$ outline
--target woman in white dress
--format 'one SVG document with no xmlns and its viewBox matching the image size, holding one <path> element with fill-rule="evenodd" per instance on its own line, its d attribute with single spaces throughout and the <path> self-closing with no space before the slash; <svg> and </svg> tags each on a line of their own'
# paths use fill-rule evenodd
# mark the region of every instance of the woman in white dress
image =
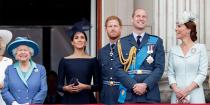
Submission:
<svg viewBox="0 0 210 105">
<path fill-rule="evenodd" d="M 12 64 L 12 60 L 9 58 L 3 56 L 6 48 L 6 45 L 11 41 L 12 37 L 12 33 L 10 31 L 6 30 L 0 30 L 0 93 L 1 91 L 1 90 L 4 86 L 3 80 L 4 82 L 5 75 L 4 73 L 7 67 L 7 66 Z M 2 98 L 1 93 L 0 96 L 0 105 L 6 105 Z"/>
<path fill-rule="evenodd" d="M 181 44 L 176 46 L 172 48 L 171 49 L 169 53 L 168 76 L 170 86 L 173 91 L 171 99 L 171 103 L 201 103 L 205 103 L 205 99 L 203 86 L 202 85 L 205 79 L 206 79 L 208 66 L 208 57 L 206 48 L 204 44 L 200 44 L 195 42 L 197 39 L 196 25 L 194 21 L 195 17 L 192 13 L 188 12 L 184 12 L 182 16 L 179 20 L 177 24 L 176 31 L 176 38 L 181 40 Z"/>
</svg>

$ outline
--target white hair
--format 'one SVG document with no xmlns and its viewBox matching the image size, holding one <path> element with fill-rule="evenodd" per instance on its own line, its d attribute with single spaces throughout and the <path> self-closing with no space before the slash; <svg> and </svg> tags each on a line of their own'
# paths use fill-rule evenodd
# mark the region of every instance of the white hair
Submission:
<svg viewBox="0 0 210 105">
<path fill-rule="evenodd" d="M 26 47 L 28 47 L 30 52 L 31 52 L 31 56 L 35 55 L 34 54 L 34 49 L 28 46 Z M 17 51 L 17 47 L 12 50 L 12 54 L 15 58 Z"/>
</svg>

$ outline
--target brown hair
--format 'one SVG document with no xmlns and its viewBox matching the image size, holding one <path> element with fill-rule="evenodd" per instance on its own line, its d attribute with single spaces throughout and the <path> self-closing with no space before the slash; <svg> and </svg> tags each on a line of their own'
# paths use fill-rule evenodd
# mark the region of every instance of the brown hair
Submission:
<svg viewBox="0 0 210 105">
<path fill-rule="evenodd" d="M 72 42 L 74 40 L 74 36 L 75 36 L 77 32 L 82 32 L 80 33 L 84 34 L 86 42 L 87 40 L 87 36 L 85 32 L 83 31 L 75 31 L 71 36 L 70 38 Z"/>
<path fill-rule="evenodd" d="M 134 9 L 132 13 L 132 17 L 134 17 L 136 11 L 139 10 L 144 10 L 146 13 L 145 9 L 141 8 L 137 8 L 135 9 Z"/>
<path fill-rule="evenodd" d="M 107 25 L 108 21 L 113 20 L 117 20 L 118 21 L 120 26 L 122 26 L 122 22 L 120 18 L 116 16 L 110 16 L 106 19 L 105 23 L 105 27 L 107 27 Z"/>
<path fill-rule="evenodd" d="M 187 27 L 187 28 L 191 30 L 190 35 L 192 41 L 195 42 L 197 40 L 197 36 L 196 25 L 193 21 L 189 21 L 183 24 Z"/>
</svg>

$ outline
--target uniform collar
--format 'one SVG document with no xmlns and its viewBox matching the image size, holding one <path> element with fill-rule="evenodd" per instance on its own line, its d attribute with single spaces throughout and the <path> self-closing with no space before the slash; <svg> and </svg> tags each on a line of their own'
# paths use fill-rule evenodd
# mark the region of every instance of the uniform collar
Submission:
<svg viewBox="0 0 210 105">
<path fill-rule="evenodd" d="M 138 34 L 134 32 L 133 33 L 134 38 L 137 42 L 137 36 L 139 36 Z M 145 32 L 144 32 L 140 35 L 141 36 L 140 40 L 141 42 L 145 34 Z"/>
<path fill-rule="evenodd" d="M 112 43 L 110 41 L 109 46 L 110 44 L 110 48 L 112 44 L 115 44 L 116 46 L 116 42 Z"/>
</svg>

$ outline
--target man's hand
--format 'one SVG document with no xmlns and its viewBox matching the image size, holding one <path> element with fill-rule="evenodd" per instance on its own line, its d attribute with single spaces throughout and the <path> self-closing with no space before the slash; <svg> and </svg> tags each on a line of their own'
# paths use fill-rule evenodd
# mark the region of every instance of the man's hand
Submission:
<svg viewBox="0 0 210 105">
<path fill-rule="evenodd" d="M 134 85 L 133 89 L 134 93 L 138 95 L 142 95 L 146 93 L 147 92 L 146 88 L 147 90 L 147 84 L 145 83 L 138 83 Z"/>
</svg>

